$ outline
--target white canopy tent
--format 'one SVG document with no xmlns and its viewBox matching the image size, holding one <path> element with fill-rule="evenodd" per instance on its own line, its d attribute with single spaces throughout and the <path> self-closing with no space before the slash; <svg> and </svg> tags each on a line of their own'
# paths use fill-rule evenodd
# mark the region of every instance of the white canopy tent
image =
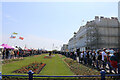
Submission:
<svg viewBox="0 0 120 80">
<path fill-rule="evenodd" d="M 11 46 L 15 49 L 17 50 L 19 49 L 14 46 Z"/>
<path fill-rule="evenodd" d="M 0 46 L 0 48 L 5 48 L 2 46 Z"/>
</svg>

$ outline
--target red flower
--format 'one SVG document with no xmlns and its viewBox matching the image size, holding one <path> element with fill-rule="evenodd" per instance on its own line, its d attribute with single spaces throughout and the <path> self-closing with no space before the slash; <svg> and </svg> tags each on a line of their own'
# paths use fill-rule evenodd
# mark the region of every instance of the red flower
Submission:
<svg viewBox="0 0 120 80">
<path fill-rule="evenodd" d="M 42 63 L 33 63 L 27 66 L 23 67 L 22 68 L 15 71 L 13 72 L 16 73 L 28 73 L 29 70 L 31 70 L 35 73 L 40 73 L 38 72 L 42 69 L 41 68 L 46 64 L 44 63 L 40 62 Z"/>
</svg>

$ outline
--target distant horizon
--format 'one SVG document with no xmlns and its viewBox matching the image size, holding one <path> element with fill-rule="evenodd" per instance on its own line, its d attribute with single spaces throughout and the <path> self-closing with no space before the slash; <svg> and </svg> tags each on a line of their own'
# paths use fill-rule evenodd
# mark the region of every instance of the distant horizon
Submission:
<svg viewBox="0 0 120 80">
<path fill-rule="evenodd" d="M 77 32 L 80 27 L 81 26 L 85 25 L 87 21 L 95 20 L 94 19 L 95 16 L 114 17 L 118 17 L 118 3 L 116 2 L 72 2 L 74 3 L 68 2 L 29 2 L 20 2 L 22 3 L 16 2 L 3 2 L 2 5 L 2 42 L 0 43 L 5 43 L 11 46 L 13 46 L 17 45 L 23 47 L 24 47 L 26 44 L 28 48 L 37 48 L 49 50 L 54 50 L 52 49 L 60 50 L 63 44 L 67 44 L 69 39 L 72 37 L 74 32 Z M 11 39 L 9 38 L 10 36 L 13 32 L 17 32 L 18 34 L 16 39 Z M 24 37 L 24 40 L 20 40 L 17 38 L 21 36 Z M 54 48 L 53 46 L 54 44 Z"/>
</svg>

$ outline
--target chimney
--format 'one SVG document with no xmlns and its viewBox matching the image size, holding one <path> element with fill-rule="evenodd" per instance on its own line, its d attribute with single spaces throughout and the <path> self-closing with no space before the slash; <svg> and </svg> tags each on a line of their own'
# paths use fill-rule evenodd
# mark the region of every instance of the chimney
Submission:
<svg viewBox="0 0 120 80">
<path fill-rule="evenodd" d="M 104 18 L 102 15 L 100 18 Z"/>
<path fill-rule="evenodd" d="M 87 23 L 90 23 L 88 20 Z"/>
<path fill-rule="evenodd" d="M 111 17 L 111 19 L 114 19 L 114 17 Z"/>
<path fill-rule="evenodd" d="M 99 19 L 99 16 L 95 16 L 95 19 Z"/>
</svg>

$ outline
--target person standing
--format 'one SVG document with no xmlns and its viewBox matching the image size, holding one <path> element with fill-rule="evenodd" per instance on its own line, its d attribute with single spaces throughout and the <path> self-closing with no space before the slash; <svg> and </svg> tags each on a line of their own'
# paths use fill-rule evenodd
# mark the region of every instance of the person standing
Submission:
<svg viewBox="0 0 120 80">
<path fill-rule="evenodd" d="M 116 70 L 117 72 L 117 68 L 118 66 L 117 65 L 119 61 L 119 59 L 117 57 L 117 53 L 115 51 L 114 53 L 110 58 L 110 62 L 113 68 L 114 68 L 114 72 L 117 73 Z"/>
<path fill-rule="evenodd" d="M 89 66 L 89 51 L 86 51 L 86 53 L 87 63 Z"/>
<path fill-rule="evenodd" d="M 82 51 L 82 53 L 80 55 L 80 62 L 83 63 L 83 59 L 84 51 Z"/>
<path fill-rule="evenodd" d="M 118 49 L 116 53 L 116 55 L 118 59 L 118 63 L 120 63 L 120 50 Z"/>
<path fill-rule="evenodd" d="M 51 52 L 49 52 L 49 56 L 51 56 Z"/>
<path fill-rule="evenodd" d="M 14 52 L 14 57 L 16 60 L 17 54 L 17 49 L 15 49 Z"/>
<path fill-rule="evenodd" d="M 102 58 L 103 68 L 104 70 L 106 66 L 105 59 L 107 56 L 106 51 L 105 53 L 106 49 L 107 48 L 103 48 L 102 54 Z"/>
<path fill-rule="evenodd" d="M 80 53 L 82 52 L 78 51 L 79 62 L 80 64 Z"/>
<path fill-rule="evenodd" d="M 96 59 L 96 55 L 95 51 L 93 51 L 92 56 L 92 63 L 94 68 L 96 64 L 95 63 Z"/>
<path fill-rule="evenodd" d="M 101 64 L 102 61 L 102 53 L 99 51 L 97 52 L 98 56 L 97 58 L 98 62 L 98 67 L 100 70 L 101 67 L 102 62 Z"/>
<path fill-rule="evenodd" d="M 2 59 L 6 59 L 5 58 L 6 49 L 4 49 L 2 53 Z"/>
<path fill-rule="evenodd" d="M 88 65 L 91 66 L 92 64 L 92 51 L 89 51 L 89 60 Z"/>
<path fill-rule="evenodd" d="M 75 50 L 74 55 L 74 60 L 77 60 L 77 52 Z"/>
<path fill-rule="evenodd" d="M 110 62 L 110 52 L 108 50 L 107 54 L 106 63 L 107 63 L 110 70 L 110 73 L 112 73 L 112 68 Z"/>
<path fill-rule="evenodd" d="M 11 54 L 10 58 L 12 59 L 13 58 L 14 60 L 14 52 L 15 51 L 11 50 Z"/>
<path fill-rule="evenodd" d="M 72 52 L 70 52 L 70 58 L 72 58 Z"/>
<path fill-rule="evenodd" d="M 9 55 L 9 49 L 6 49 L 6 59 L 8 59 Z"/>
</svg>

